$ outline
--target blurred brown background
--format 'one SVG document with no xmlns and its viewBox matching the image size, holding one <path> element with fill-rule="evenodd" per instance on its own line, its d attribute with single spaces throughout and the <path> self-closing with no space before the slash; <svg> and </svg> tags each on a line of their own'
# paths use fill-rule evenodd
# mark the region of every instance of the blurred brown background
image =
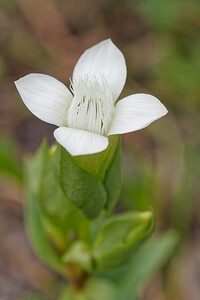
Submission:
<svg viewBox="0 0 200 300">
<path fill-rule="evenodd" d="M 172 258 L 161 271 L 157 273 L 141 291 L 141 300 L 177 300 L 200 299 L 200 226 L 199 221 L 200 207 L 199 200 L 200 138 L 199 131 L 200 120 L 199 116 L 200 110 L 200 4 L 198 0 L 174 0 L 169 1 L 149 0 L 118 0 L 114 1 L 108 0 L 11 0 L 0 0 L 0 125 L 1 129 L 0 162 L 1 166 L 0 201 L 0 300 L 15 300 L 31 292 L 41 292 L 53 299 L 55 290 L 51 291 L 51 284 L 55 275 L 42 266 L 32 252 L 24 232 L 23 221 L 22 160 L 36 150 L 44 137 L 48 137 L 50 143 L 54 142 L 52 135 L 54 127 L 39 120 L 28 111 L 20 99 L 13 82 L 26 74 L 35 72 L 48 74 L 68 85 L 74 66 L 80 55 L 84 50 L 106 38 L 110 37 L 123 53 L 126 59 L 128 71 L 127 83 L 121 97 L 138 92 L 145 92 L 157 96 L 169 110 L 169 114 L 146 129 L 123 136 L 123 167 L 124 185 L 120 204 L 123 209 L 147 209 L 150 205 L 154 209 L 157 220 L 156 233 L 161 233 L 172 227 L 180 233 L 180 243 Z"/>
</svg>

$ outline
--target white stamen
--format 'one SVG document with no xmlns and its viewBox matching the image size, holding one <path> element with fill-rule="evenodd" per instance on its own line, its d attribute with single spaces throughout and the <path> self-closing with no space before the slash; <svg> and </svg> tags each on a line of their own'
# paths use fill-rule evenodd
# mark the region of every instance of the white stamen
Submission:
<svg viewBox="0 0 200 300">
<path fill-rule="evenodd" d="M 114 102 L 112 98 L 112 94 L 107 84 L 106 80 L 102 75 L 101 82 L 95 79 L 92 83 L 87 77 L 81 78 L 77 81 L 71 82 L 71 90 L 74 95 L 71 105 L 68 111 L 67 118 L 67 126 L 88 131 L 103 135 L 106 135 L 108 132 L 110 124 L 112 119 L 112 115 L 114 110 Z"/>
</svg>

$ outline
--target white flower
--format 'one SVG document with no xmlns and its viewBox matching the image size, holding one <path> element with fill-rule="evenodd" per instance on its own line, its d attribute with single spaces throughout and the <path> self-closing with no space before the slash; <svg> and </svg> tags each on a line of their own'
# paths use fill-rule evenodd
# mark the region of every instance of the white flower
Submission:
<svg viewBox="0 0 200 300">
<path fill-rule="evenodd" d="M 161 102 L 156 98 L 147 94 L 134 94 L 116 102 L 124 86 L 126 79 L 127 71 L 124 57 L 120 50 L 114 45 L 109 38 L 92 47 L 85 51 L 79 59 L 74 69 L 71 85 L 71 91 L 62 83 L 50 76 L 41 74 L 30 74 L 15 81 L 16 86 L 25 104 L 32 113 L 45 122 L 59 126 L 54 132 L 55 139 L 73 156 L 90 154 L 99 152 L 105 150 L 108 145 L 108 136 L 116 134 L 120 134 L 138 130 L 145 127 L 157 119 L 165 115 L 168 111 Z"/>
</svg>

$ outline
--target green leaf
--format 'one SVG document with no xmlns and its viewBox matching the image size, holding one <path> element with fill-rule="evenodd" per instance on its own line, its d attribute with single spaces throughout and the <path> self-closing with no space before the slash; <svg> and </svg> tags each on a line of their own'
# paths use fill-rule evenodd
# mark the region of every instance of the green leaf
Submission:
<svg viewBox="0 0 200 300">
<path fill-rule="evenodd" d="M 70 235 L 74 235 L 82 239 L 89 239 L 89 223 L 69 201 L 60 186 L 58 176 L 55 172 L 55 167 L 59 162 L 56 163 L 56 153 L 54 147 L 49 149 L 45 140 L 41 146 L 34 157 L 26 163 L 25 176 L 27 193 L 30 193 L 36 196 L 40 204 L 40 206 L 44 216 L 43 220 L 43 224 L 48 232 L 56 238 L 59 238 L 61 244 L 71 242 L 67 240 L 67 232 L 71 231 Z M 78 226 L 81 221 L 82 227 Z"/>
<path fill-rule="evenodd" d="M 35 252 L 42 261 L 46 263 L 49 267 L 56 271 L 60 273 L 64 273 L 64 266 L 59 255 L 54 248 L 51 243 L 44 229 L 44 227 L 42 223 L 42 213 L 37 199 L 33 196 L 29 196 L 26 202 L 25 209 L 25 221 L 26 229 L 32 245 Z"/>
<path fill-rule="evenodd" d="M 155 273 L 166 264 L 167 261 L 169 260 L 178 244 L 179 239 L 179 235 L 173 230 L 171 230 L 166 233 L 152 239 L 146 243 L 142 246 L 140 248 L 130 262 L 124 266 L 112 271 L 108 271 L 97 275 L 100 276 L 106 277 L 113 281 L 118 285 L 121 292 L 120 297 L 121 300 L 134 300 L 138 299 L 140 290 Z"/>
<path fill-rule="evenodd" d="M 175 249 L 179 240 L 178 234 L 174 231 L 169 231 L 161 236 L 156 238 L 144 246 L 136 255 L 132 261 L 127 271 L 124 275 L 121 280 L 120 286 L 123 291 L 123 295 L 122 300 L 134 300 L 138 299 L 138 295 L 141 288 L 147 281 L 150 278 L 168 261 Z"/>
<path fill-rule="evenodd" d="M 77 300 L 73 289 L 69 286 L 66 286 L 61 292 L 61 293 L 58 299 L 61 300 Z M 81 299 L 83 300 L 83 298 Z"/>
<path fill-rule="evenodd" d="M 72 157 L 65 149 L 58 145 L 54 156 L 55 171 L 60 180 L 63 189 L 68 198 L 87 218 L 92 219 L 96 218 L 104 207 L 108 212 L 112 209 L 118 198 L 121 187 L 120 168 L 121 148 L 120 137 L 116 135 L 109 138 L 109 147 L 104 151 L 91 155 Z M 60 164 L 57 163 L 60 159 Z"/>
<path fill-rule="evenodd" d="M 91 278 L 93 279 L 88 280 L 83 290 L 79 291 L 75 291 L 69 286 L 65 287 L 62 292 L 59 298 L 59 300 L 109 300 L 120 300 L 119 295 L 119 291 L 117 285 L 116 285 L 111 281 L 103 279 L 97 279 Z"/>
<path fill-rule="evenodd" d="M 61 150 L 60 157 L 60 179 L 62 187 L 69 200 L 78 208 L 79 208 L 83 215 L 90 219 L 96 218 L 99 214 L 101 210 L 106 202 L 107 198 L 106 192 L 102 183 L 99 179 L 89 173 L 77 165 L 70 154 L 63 148 L 59 146 L 58 151 Z"/>
<path fill-rule="evenodd" d="M 66 263 L 71 263 L 77 265 L 79 265 L 81 268 L 82 269 L 88 272 L 91 272 L 93 269 L 93 263 L 92 259 L 91 250 L 88 245 L 84 242 L 80 241 L 75 241 L 70 247 L 66 253 L 63 257 L 63 261 Z"/>
<path fill-rule="evenodd" d="M 123 213 L 120 215 L 112 217 L 105 221 L 98 235 L 93 247 L 93 256 L 98 270 L 105 270 L 115 268 L 130 260 L 134 249 L 149 235 L 153 228 L 154 220 L 152 212 L 147 211 L 145 212 L 131 212 Z"/>
<path fill-rule="evenodd" d="M 25 167 L 25 175 L 27 199 L 28 203 L 33 198 L 36 203 L 33 205 L 37 206 L 37 214 L 32 214 L 32 223 L 37 222 L 37 219 L 40 219 L 38 232 L 34 232 L 34 236 L 32 238 L 32 230 L 30 238 L 38 256 L 49 265 L 49 261 L 46 261 L 46 249 L 38 249 L 38 242 L 36 234 L 40 234 L 40 230 L 46 238 L 45 246 L 50 248 L 49 252 L 55 252 L 61 263 L 62 256 L 71 243 L 76 239 L 81 239 L 90 242 L 90 222 L 85 218 L 81 214 L 78 210 L 67 198 L 60 186 L 58 178 L 56 178 L 53 164 L 53 160 L 56 149 L 48 148 L 46 141 L 43 141 L 35 156 L 27 161 Z M 25 209 L 25 218 L 29 221 L 29 216 Z M 32 211 L 28 211 L 29 215 Z"/>
<path fill-rule="evenodd" d="M 44 140 L 41 146 L 38 150 L 35 156 L 27 161 L 25 167 L 25 179 L 27 195 L 34 195 L 37 200 L 39 205 L 42 212 L 42 218 L 43 226 L 53 238 L 56 244 L 60 244 L 60 246 L 63 246 L 65 237 L 61 237 L 64 233 L 65 225 L 67 217 L 68 217 L 67 202 L 62 191 L 54 177 L 51 168 L 51 159 L 46 141 Z M 51 225 L 51 220 L 53 222 Z"/>
<path fill-rule="evenodd" d="M 42 182 L 40 189 L 40 198 L 42 205 L 43 209 L 48 216 L 51 221 L 58 227 L 63 230 L 63 234 L 65 235 L 66 231 L 75 231 L 79 238 L 87 239 L 88 235 L 88 229 L 89 223 L 79 212 L 71 203 L 61 187 L 58 178 L 56 178 L 54 171 L 53 163 L 55 163 L 54 158 L 54 153 L 51 148 L 46 155 L 46 160 L 44 169 L 43 173 Z M 82 224 L 80 229 L 79 223 Z M 59 164 L 59 161 L 56 162 Z"/>
<path fill-rule="evenodd" d="M 86 300 L 120 300 L 119 295 L 119 291 L 117 287 L 113 282 L 103 279 L 92 279 L 90 280 L 89 280 L 85 288 L 84 294 Z"/>
<path fill-rule="evenodd" d="M 33 248 L 38 257 L 51 268 L 61 274 L 63 270 L 63 266 L 60 253 L 56 251 L 55 245 L 60 241 L 60 233 L 55 232 L 55 224 L 50 227 L 48 220 L 49 211 L 52 211 L 51 205 L 51 201 L 49 201 L 49 207 L 45 207 L 45 203 L 43 200 L 43 191 L 45 178 L 46 174 L 45 172 L 47 163 L 48 163 L 49 159 L 48 147 L 46 141 L 44 141 L 34 157 L 26 161 L 25 168 L 25 177 L 26 193 L 27 197 L 25 205 L 25 223 L 28 235 L 30 239 Z M 51 190 L 51 196 L 54 197 L 54 201 L 56 201 L 55 193 L 57 193 L 57 189 L 51 181 L 49 185 L 45 187 L 45 190 Z"/>
</svg>

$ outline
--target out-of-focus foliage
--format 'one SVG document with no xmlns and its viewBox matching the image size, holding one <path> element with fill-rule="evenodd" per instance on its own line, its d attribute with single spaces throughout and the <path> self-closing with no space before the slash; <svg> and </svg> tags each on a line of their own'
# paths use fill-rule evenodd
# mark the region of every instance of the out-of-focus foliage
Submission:
<svg viewBox="0 0 200 300">
<path fill-rule="evenodd" d="M 102 300 L 100 299 L 109 300 L 120 300 L 120 296 L 118 287 L 112 282 L 108 280 L 102 279 L 93 279 L 89 281 L 88 282 L 85 288 L 84 294 L 81 293 L 81 290 L 79 294 L 75 294 L 73 290 L 69 288 L 71 287 L 64 288 L 60 296 L 59 300 L 73 300 L 71 299 L 78 300 Z"/>
<path fill-rule="evenodd" d="M 11 137 L 7 137 L 5 136 L 0 139 L 0 174 L 2 175 L 6 175 L 15 179 L 18 181 L 22 181 L 22 166 L 20 165 L 19 156 L 19 151 L 17 143 Z"/>
<path fill-rule="evenodd" d="M 39 296 L 33 295 L 29 296 L 28 296 L 21 299 L 19 300 L 45 300 Z"/>
<path fill-rule="evenodd" d="M 158 236 L 149 241 L 144 245 L 140 249 L 134 257 L 130 263 L 116 270 L 105 273 L 98 274 L 97 273 L 98 277 L 104 276 L 116 283 L 119 288 L 120 292 L 120 299 L 125 300 L 134 300 L 138 299 L 139 295 L 147 280 L 151 278 L 156 272 L 168 262 L 177 246 L 179 238 L 175 231 L 169 231 L 162 236 Z"/>
<path fill-rule="evenodd" d="M 161 236 L 157 237 L 153 239 L 140 250 L 138 252 L 132 261 L 133 262 L 129 265 L 125 275 L 119 283 L 122 291 L 122 298 L 120 299 L 127 300 L 137 300 L 141 291 L 141 289 L 145 284 L 162 266 L 166 264 L 169 260 L 173 254 L 178 242 L 178 237 L 176 232 L 170 231 Z"/>
</svg>

